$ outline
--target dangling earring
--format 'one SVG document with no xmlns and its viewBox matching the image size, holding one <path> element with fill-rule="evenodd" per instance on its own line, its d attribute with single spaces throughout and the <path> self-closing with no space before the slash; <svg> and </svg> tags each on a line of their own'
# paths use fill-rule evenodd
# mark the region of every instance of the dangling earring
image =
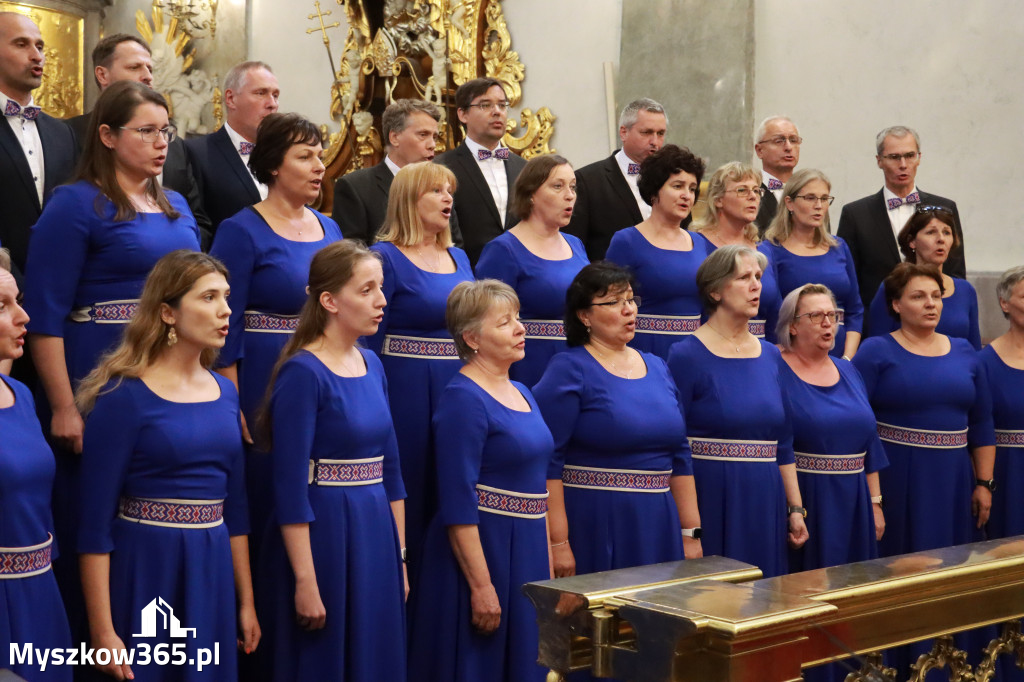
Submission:
<svg viewBox="0 0 1024 682">
<path fill-rule="evenodd" d="M 589 325 L 585 325 L 585 329 L 588 336 L 591 332 L 591 326 Z"/>
<path fill-rule="evenodd" d="M 178 340 L 175 328 L 172 326 L 168 328 L 166 344 L 170 347 L 176 344 Z"/>
</svg>

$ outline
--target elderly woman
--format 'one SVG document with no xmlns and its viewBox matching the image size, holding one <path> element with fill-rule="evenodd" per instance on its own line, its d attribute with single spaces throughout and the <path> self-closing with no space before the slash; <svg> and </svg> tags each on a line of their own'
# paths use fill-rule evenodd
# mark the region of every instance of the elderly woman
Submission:
<svg viewBox="0 0 1024 682">
<path fill-rule="evenodd" d="M 843 240 L 830 234 L 828 209 L 834 199 L 829 193 L 832 185 L 825 174 L 815 168 L 796 171 L 783 188 L 783 200 L 758 249 L 774 264 L 780 291 L 783 296 L 806 283 L 822 283 L 830 289 L 838 302 L 840 316 L 837 320 L 835 348 L 830 352 L 834 355 L 852 359 L 860 342 L 863 319 L 863 309 L 853 259 L 848 247 Z"/>
<path fill-rule="evenodd" d="M 704 161 L 686 149 L 673 145 L 667 145 L 642 161 L 637 184 L 641 198 L 652 207 L 651 216 L 640 224 L 615 232 L 605 258 L 632 270 L 637 281 L 637 290 L 644 300 L 644 312 L 636 316 L 636 333 L 632 345 L 642 351 L 654 353 L 663 359 L 667 358 L 669 346 L 699 327 L 701 309 L 695 281 L 695 272 L 708 253 L 705 240 L 698 241 L 680 224 L 690 215 L 705 168 Z"/>
<path fill-rule="evenodd" d="M 700 522 L 685 427 L 674 386 L 663 359 L 627 346 L 634 336 L 637 311 L 630 271 L 609 262 L 590 264 L 579 273 L 567 292 L 565 321 L 570 349 L 554 358 L 534 391 L 555 440 L 555 455 L 548 467 L 548 489 L 550 493 L 550 540 L 556 577 L 702 556 Z"/>
<path fill-rule="evenodd" d="M 114 660 L 96 659 L 100 670 L 119 679 L 179 679 L 238 680 L 234 650 L 237 637 L 246 654 L 254 650 L 261 636 L 255 613 L 248 557 L 248 534 L 238 396 L 231 382 L 209 370 L 227 335 L 229 315 L 227 274 L 222 264 L 206 254 L 179 250 L 162 257 L 154 266 L 120 345 L 83 381 L 77 396 L 82 411 L 88 414 L 82 458 L 82 521 L 78 546 L 92 648 L 118 652 Z M 173 646 L 189 661 L 204 661 L 201 650 L 222 652 L 217 662 L 199 669 L 165 668 L 152 659 L 125 663 L 123 656 L 141 643 L 171 651 L 171 630 L 158 627 L 154 637 L 147 634 L 143 615 L 157 597 L 184 620 L 180 626 L 195 628 L 191 636 Z"/>
<path fill-rule="evenodd" d="M 887 463 L 876 429 L 875 420 L 861 376 L 848 361 L 834 358 L 829 354 L 835 342 L 838 312 L 831 291 L 822 284 L 806 284 L 790 292 L 783 301 L 778 324 L 778 337 L 781 354 L 780 374 L 782 390 L 788 404 L 799 486 L 806 507 L 814 512 L 806 520 L 810 537 L 804 546 L 790 554 L 790 570 L 795 572 L 877 558 L 877 540 L 885 530 L 878 473 Z"/>
<path fill-rule="evenodd" d="M 955 221 L 952 213 L 947 207 L 918 205 L 913 215 L 899 233 L 897 241 L 906 262 L 936 266 L 941 273 L 950 252 L 960 246 L 960 241 L 953 227 Z M 966 279 L 956 278 L 943 273 L 943 300 L 942 313 L 936 331 L 949 336 L 967 339 L 977 351 L 981 349 L 981 343 L 978 316 L 978 304 L 976 291 Z M 883 284 L 869 306 L 869 335 L 878 336 L 894 332 L 899 323 L 888 313 Z"/>
<path fill-rule="evenodd" d="M 65 666 L 40 667 L 34 660 L 27 663 L 11 660 L 12 646 L 30 644 L 38 650 L 66 649 L 72 645 L 63 603 L 50 564 L 53 541 L 50 503 L 55 467 L 52 453 L 44 438 L 36 413 L 31 391 L 17 380 L 0 376 L 0 485 L 0 600 L 0 669 L 8 669 L 26 679 L 71 682 L 72 668 Z M 21 306 L 17 283 L 9 270 L 10 260 L 5 250 L 0 250 L 0 361 L 15 360 L 23 354 L 28 316 Z"/>
<path fill-rule="evenodd" d="M 706 200 L 708 208 L 705 214 L 693 227 L 693 232 L 699 235 L 696 239 L 704 242 L 707 253 L 725 245 L 743 245 L 755 249 L 759 241 L 756 219 L 763 191 L 761 184 L 761 174 L 748 164 L 737 162 L 730 162 L 717 169 L 709 180 Z M 751 333 L 758 338 L 764 338 L 773 343 L 779 306 L 782 300 L 776 280 L 774 265 L 769 258 L 761 277 L 761 297 L 757 313 L 749 324 Z"/>
<path fill-rule="evenodd" d="M 697 282 L 708 318 L 695 334 L 674 345 L 667 362 L 676 382 L 687 426 L 701 511 L 705 553 L 722 555 L 759 566 L 766 577 L 786 573 L 786 541 L 799 548 L 808 538 L 804 519 L 807 514 L 802 502 L 789 435 L 789 422 L 781 386 L 778 348 L 750 333 L 748 322 L 756 315 L 760 299 L 762 273 L 766 265 L 765 256 L 745 245 L 728 245 L 713 252 L 697 272 Z"/>
<path fill-rule="evenodd" d="M 390 190 L 386 221 L 372 250 L 381 256 L 384 278 L 382 289 L 388 303 L 376 334 L 364 338 L 367 346 L 379 354 L 388 382 L 389 400 L 396 430 L 403 479 L 406 486 L 406 536 L 411 586 L 415 589 L 423 532 L 437 509 L 435 450 L 431 427 L 432 409 L 439 404 L 441 392 L 460 367 L 455 344 L 445 325 L 445 308 L 448 295 L 457 284 L 474 278 L 466 253 L 452 245 L 450 226 L 455 177 L 447 167 L 428 161 L 406 165 L 397 173 Z"/>
<path fill-rule="evenodd" d="M 986 369 L 992 393 L 993 411 L 997 454 L 994 477 L 999 484 L 992 496 L 992 508 L 988 526 L 988 536 L 995 538 L 1024 534 L 1024 507 L 1020 503 L 1024 488 L 1024 396 L 1024 265 L 1005 271 L 998 284 L 997 293 L 1001 310 L 1010 323 L 1010 328 L 1006 333 L 995 339 L 980 353 L 981 362 Z"/>
<path fill-rule="evenodd" d="M 454 682 L 465 680 L 543 680 L 546 672 L 536 664 L 538 633 L 535 611 L 520 590 L 523 583 L 550 578 L 545 517 L 548 493 L 545 489 L 545 472 L 553 450 L 552 437 L 528 388 L 509 379 L 510 367 L 525 356 L 525 329 L 518 319 L 519 305 L 513 289 L 494 279 L 455 286 L 447 302 L 447 325 L 465 365 L 446 387 L 432 422 L 437 442 L 440 508 L 428 531 L 421 575 L 422 589 L 414 598 L 409 676 L 413 681 Z"/>
<path fill-rule="evenodd" d="M 543 155 L 532 158 L 517 177 L 513 191 L 511 210 L 520 216 L 526 216 L 517 225 L 485 245 L 475 269 L 477 277 L 499 279 L 515 290 L 523 307 L 521 311 L 527 339 L 526 358 L 512 366 L 511 377 L 531 387 L 538 381 L 552 356 L 566 348 L 563 322 L 564 293 L 579 270 L 589 262 L 582 242 L 576 237 L 559 231 L 569 223 L 576 198 L 576 184 L 574 170 L 565 158 L 555 155 Z"/>
<path fill-rule="evenodd" d="M 271 566 L 260 580 L 261 609 L 273 615 L 264 619 L 272 663 L 264 670 L 274 682 L 294 680 L 404 680 L 406 670 L 403 566 L 400 553 L 404 534 L 404 492 L 381 360 L 356 344 L 359 337 L 376 333 L 386 303 L 382 290 L 383 274 L 380 261 L 359 242 L 348 240 L 328 245 L 313 257 L 309 272 L 309 294 L 296 329 L 280 359 L 266 414 L 270 433 L 275 519 L 281 531 L 264 545 Z"/>
</svg>

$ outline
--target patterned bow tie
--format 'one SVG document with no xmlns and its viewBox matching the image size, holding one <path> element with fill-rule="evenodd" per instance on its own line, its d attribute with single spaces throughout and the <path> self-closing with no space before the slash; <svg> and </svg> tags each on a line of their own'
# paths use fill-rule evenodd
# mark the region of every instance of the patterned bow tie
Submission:
<svg viewBox="0 0 1024 682">
<path fill-rule="evenodd" d="M 13 100 L 8 99 L 5 109 L 4 115 L 8 117 L 20 117 L 25 120 L 34 121 L 37 119 L 42 109 L 37 106 L 27 106 L 23 108 L 20 104 Z"/>
<path fill-rule="evenodd" d="M 915 204 L 921 201 L 919 192 L 915 191 L 902 199 L 897 197 L 895 198 L 888 199 L 887 206 L 888 204 L 888 210 L 893 210 L 904 204 Z"/>
<path fill-rule="evenodd" d="M 255 147 L 254 143 L 243 140 L 239 142 L 239 153 L 242 155 L 250 155 Z"/>
<path fill-rule="evenodd" d="M 780 190 L 784 188 L 784 183 L 778 179 L 772 178 L 767 181 L 767 187 L 769 191 Z"/>
<path fill-rule="evenodd" d="M 478 159 L 481 161 L 493 158 L 500 160 L 508 160 L 511 151 L 506 147 L 499 147 L 492 152 L 485 149 L 479 149 L 477 153 Z"/>
<path fill-rule="evenodd" d="M 629 163 L 627 169 L 627 175 L 633 176 L 640 174 L 640 164 L 633 163 Z"/>
</svg>

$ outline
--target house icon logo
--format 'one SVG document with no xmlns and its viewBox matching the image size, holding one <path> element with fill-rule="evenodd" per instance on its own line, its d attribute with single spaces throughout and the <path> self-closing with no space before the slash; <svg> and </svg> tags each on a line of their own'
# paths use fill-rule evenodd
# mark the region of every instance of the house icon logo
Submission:
<svg viewBox="0 0 1024 682">
<path fill-rule="evenodd" d="M 178 618 L 174 615 L 173 608 L 160 597 L 156 597 L 141 610 L 142 632 L 132 636 L 135 637 L 156 637 L 158 622 L 162 624 L 162 628 L 168 632 L 171 637 L 196 637 L 196 628 L 183 628 Z"/>
</svg>

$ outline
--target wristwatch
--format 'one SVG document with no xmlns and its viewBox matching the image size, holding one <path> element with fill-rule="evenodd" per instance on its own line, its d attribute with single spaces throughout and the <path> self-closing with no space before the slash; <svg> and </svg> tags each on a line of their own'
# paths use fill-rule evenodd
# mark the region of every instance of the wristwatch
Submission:
<svg viewBox="0 0 1024 682">
<path fill-rule="evenodd" d="M 691 538 L 696 539 L 701 539 L 702 535 L 702 527 L 695 527 L 693 528 L 685 528 L 681 529 L 682 536 Z"/>
<path fill-rule="evenodd" d="M 874 496 L 870 498 L 870 502 L 873 504 L 878 504 L 880 507 L 883 506 L 883 496 L 881 495 L 877 495 L 879 496 Z"/>
<path fill-rule="evenodd" d="M 797 506 L 787 506 L 787 515 L 790 515 L 794 513 L 798 513 L 802 515 L 803 519 L 807 517 L 807 512 L 806 508 Z"/>
<path fill-rule="evenodd" d="M 407 563 L 407 548 L 402 546 L 401 551 L 401 559 L 403 563 Z"/>
<path fill-rule="evenodd" d="M 991 492 L 995 491 L 997 486 L 994 479 L 975 479 L 976 486 L 980 486 L 986 488 Z"/>
</svg>

